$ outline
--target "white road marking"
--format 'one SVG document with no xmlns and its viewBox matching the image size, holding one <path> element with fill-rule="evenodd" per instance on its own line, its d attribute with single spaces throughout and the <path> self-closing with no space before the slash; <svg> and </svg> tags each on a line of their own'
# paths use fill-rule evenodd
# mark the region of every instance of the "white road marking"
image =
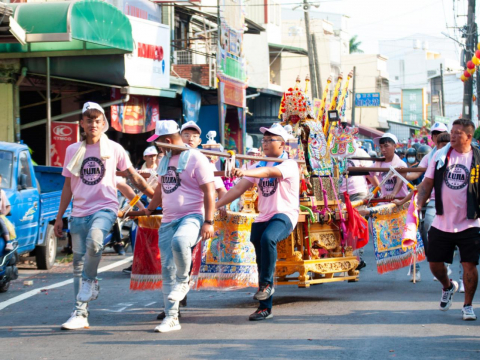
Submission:
<svg viewBox="0 0 480 360">
<path fill-rule="evenodd" d="M 42 290 L 48 290 L 58 288 L 73 283 L 73 278 L 68 280 L 67 280 L 47 286 L 35 289 L 22 294 L 0 303 L 0 311 L 11 305 L 27 299 L 31 297 L 41 293 Z M 99 269 L 97 273 L 101 273 L 117 267 L 133 260 L 133 256 L 129 257 L 114 263 L 110 264 Z"/>
<path fill-rule="evenodd" d="M 152 305 L 156 303 L 157 302 L 152 302 L 147 304 L 146 303 L 145 307 L 151 306 Z"/>
</svg>

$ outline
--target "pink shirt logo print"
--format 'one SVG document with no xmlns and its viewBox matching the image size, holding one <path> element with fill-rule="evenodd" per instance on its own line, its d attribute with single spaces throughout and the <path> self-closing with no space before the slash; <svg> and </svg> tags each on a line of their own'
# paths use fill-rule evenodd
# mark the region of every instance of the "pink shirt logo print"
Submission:
<svg viewBox="0 0 480 360">
<path fill-rule="evenodd" d="M 179 175 L 176 171 L 176 167 L 172 166 L 169 166 L 166 175 L 162 176 L 162 179 L 161 179 L 163 191 L 167 194 L 171 194 L 181 186 L 181 181 Z"/>
<path fill-rule="evenodd" d="M 452 165 L 448 167 L 445 173 L 444 178 L 445 185 L 449 188 L 453 190 L 459 190 L 467 186 L 470 173 L 466 166 L 462 164 L 455 164 L 457 165 Z"/>
<path fill-rule="evenodd" d="M 81 167 L 80 176 L 81 179 L 84 184 L 92 186 L 98 184 L 102 180 L 105 175 L 105 167 L 103 161 L 95 157 L 87 157 L 83 162 Z"/>
<path fill-rule="evenodd" d="M 259 182 L 259 187 L 262 193 L 263 197 L 267 197 L 271 196 L 275 194 L 278 187 L 278 179 L 273 179 L 261 178 Z"/>
</svg>

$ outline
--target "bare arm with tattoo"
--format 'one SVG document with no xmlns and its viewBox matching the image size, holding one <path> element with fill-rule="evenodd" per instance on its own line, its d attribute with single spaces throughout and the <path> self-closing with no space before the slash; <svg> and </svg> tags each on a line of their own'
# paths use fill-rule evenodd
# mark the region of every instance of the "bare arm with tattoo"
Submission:
<svg viewBox="0 0 480 360">
<path fill-rule="evenodd" d="M 146 195 L 148 196 L 146 197 L 152 198 L 154 194 L 154 189 L 148 185 L 144 178 L 132 167 L 129 167 L 128 169 L 122 172 L 124 177 L 125 177 L 130 180 L 131 184 L 137 189 Z"/>
<path fill-rule="evenodd" d="M 431 195 L 432 190 L 434 186 L 434 180 L 429 178 L 425 177 L 421 184 L 417 187 L 418 192 L 417 203 L 417 209 L 420 211 L 430 197 Z"/>
</svg>

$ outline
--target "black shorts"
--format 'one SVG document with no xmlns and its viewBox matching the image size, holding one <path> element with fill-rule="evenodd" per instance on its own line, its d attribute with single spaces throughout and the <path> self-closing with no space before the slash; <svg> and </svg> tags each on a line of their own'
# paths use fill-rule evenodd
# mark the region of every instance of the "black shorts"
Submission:
<svg viewBox="0 0 480 360">
<path fill-rule="evenodd" d="M 458 246 L 460 253 L 460 262 L 465 262 L 479 264 L 480 238 L 480 228 L 470 228 L 461 232 L 455 233 L 444 232 L 432 226 L 428 233 L 428 239 L 427 258 L 429 262 L 442 262 L 452 264 L 453 260 L 453 255 L 455 250 L 455 246 Z"/>
</svg>

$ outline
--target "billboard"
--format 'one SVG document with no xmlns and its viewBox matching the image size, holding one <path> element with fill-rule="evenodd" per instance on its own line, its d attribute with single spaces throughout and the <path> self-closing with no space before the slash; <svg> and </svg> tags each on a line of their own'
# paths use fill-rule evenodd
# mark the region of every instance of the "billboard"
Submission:
<svg viewBox="0 0 480 360">
<path fill-rule="evenodd" d="M 423 126 L 423 123 L 426 116 L 426 110 L 424 102 L 423 89 L 402 89 L 402 122 L 405 123 L 416 126 Z"/>
<path fill-rule="evenodd" d="M 79 141 L 79 127 L 78 123 L 64 122 L 59 122 L 53 121 L 51 124 L 51 136 L 50 159 L 50 165 L 58 167 L 64 167 L 65 156 L 66 150 L 68 146 Z"/>
</svg>

